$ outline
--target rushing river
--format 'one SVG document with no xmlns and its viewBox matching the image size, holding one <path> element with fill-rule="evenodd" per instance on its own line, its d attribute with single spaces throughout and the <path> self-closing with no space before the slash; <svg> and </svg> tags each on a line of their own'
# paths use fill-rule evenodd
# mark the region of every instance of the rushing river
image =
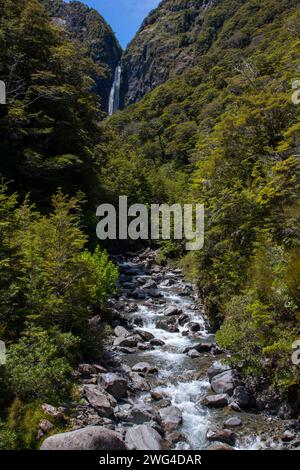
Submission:
<svg viewBox="0 0 300 470">
<path fill-rule="evenodd" d="M 150 378 L 152 391 L 161 392 L 175 405 L 182 411 L 183 419 L 181 427 L 178 431 L 184 435 L 185 441 L 174 444 L 174 448 L 199 450 L 204 449 L 210 445 L 206 438 L 207 431 L 212 426 L 222 427 L 225 420 L 233 416 L 238 416 L 244 424 L 237 432 L 238 437 L 235 448 L 242 449 L 255 449 L 276 448 L 280 445 L 270 436 L 270 432 L 277 424 L 277 420 L 261 414 L 245 413 L 236 413 L 227 409 L 211 409 L 201 404 L 201 400 L 211 392 L 210 385 L 206 372 L 211 364 L 222 359 L 222 355 L 215 356 L 211 353 L 202 353 L 198 358 L 190 358 L 185 351 L 194 344 L 199 342 L 208 343 L 214 341 L 214 337 L 207 331 L 205 318 L 200 303 L 191 286 L 185 284 L 183 277 L 179 270 L 156 269 L 148 271 L 140 264 L 124 261 L 119 264 L 123 279 L 123 284 L 136 286 L 146 281 L 155 281 L 159 296 L 154 299 L 149 298 L 137 300 L 138 307 L 136 311 L 130 314 L 130 322 L 138 324 L 138 327 L 150 333 L 157 339 L 162 340 L 164 344 L 157 346 L 152 350 L 135 352 L 121 355 L 122 363 L 126 366 L 131 367 L 140 362 L 146 362 L 156 367 L 159 372 Z M 175 332 L 169 332 L 157 327 L 158 321 L 162 319 L 166 310 L 169 306 L 176 307 L 189 316 Z M 139 393 L 135 399 L 135 403 L 151 403 L 150 393 Z M 198 331 L 191 333 L 187 327 L 190 322 L 200 325 L 193 328 Z M 130 298 L 131 290 L 124 288 L 124 296 Z"/>
</svg>

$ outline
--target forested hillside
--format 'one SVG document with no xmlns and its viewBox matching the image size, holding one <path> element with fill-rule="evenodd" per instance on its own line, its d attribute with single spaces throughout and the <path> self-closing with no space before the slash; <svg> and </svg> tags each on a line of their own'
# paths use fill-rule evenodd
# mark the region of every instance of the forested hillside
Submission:
<svg viewBox="0 0 300 470">
<path fill-rule="evenodd" d="M 80 409 L 80 422 L 87 426 L 95 422 L 117 430 L 125 415 L 115 399 L 97 390 L 91 399 L 101 401 L 86 418 L 81 411 L 89 400 L 79 394 L 78 382 L 95 388 L 106 370 L 103 366 L 103 351 L 130 355 L 164 346 L 164 342 L 140 330 L 141 314 L 135 322 L 125 316 L 137 310 L 140 300 L 155 308 L 164 305 L 156 282 L 169 283 L 167 264 L 171 262 L 175 286 L 182 286 L 181 270 L 196 290 L 217 342 L 199 350 L 187 349 L 188 360 L 199 359 L 200 353 L 227 354 L 228 367 L 235 368 L 253 396 L 268 397 L 257 401 L 256 410 L 276 411 L 285 403 L 280 418 L 298 418 L 300 409 L 299 366 L 291 362 L 293 343 L 300 338 L 300 106 L 292 102 L 293 83 L 300 78 L 300 0 L 198 0 L 165 0 L 149 15 L 122 58 L 125 108 L 106 119 L 107 77 L 121 58 L 118 43 L 99 15 L 77 2 L 25 0 L 4 0 L 0 2 L 0 77 L 7 85 L 7 105 L 0 108 L 0 335 L 7 347 L 7 364 L 0 366 L 0 449 L 38 448 L 45 436 L 76 428 L 70 417 L 73 407 Z M 124 293 L 118 291 L 119 270 L 96 238 L 96 207 L 103 202 L 118 203 L 119 195 L 127 195 L 130 203 L 204 203 L 206 216 L 205 243 L 203 250 L 187 253 L 182 242 L 166 241 L 142 244 L 160 249 L 149 279 L 128 262 L 121 277 Z M 137 372 L 129 368 L 129 399 L 136 391 L 149 392 L 143 368 Z M 173 308 L 170 321 L 179 316 L 178 324 L 159 323 L 183 339 L 182 324 L 189 316 Z M 116 240 L 105 247 L 118 253 L 125 247 Z M 138 261 L 146 265 L 154 262 L 150 254 L 139 254 Z M 150 397 L 153 402 L 166 402 L 161 390 Z M 142 416 L 148 422 L 153 416 L 143 409 Z M 189 332 L 194 342 L 198 324 Z M 130 243 L 131 253 L 142 245 Z M 174 292 L 178 303 L 183 293 Z M 111 373 L 116 362 L 108 361 Z M 46 419 L 48 428 L 40 433 Z M 126 366 L 118 372 L 127 374 Z"/>
<path fill-rule="evenodd" d="M 197 55 L 198 65 L 158 87 L 137 104 L 115 115 L 105 125 L 116 134 L 106 172 L 105 184 L 140 200 L 178 202 L 185 200 L 204 203 L 206 208 L 206 234 L 204 251 L 184 256 L 182 263 L 202 291 L 207 313 L 216 328 L 222 326 L 217 338 L 221 345 L 231 350 L 233 363 L 242 364 L 245 373 L 263 374 L 264 381 L 290 393 L 294 402 L 299 400 L 299 368 L 290 364 L 291 345 L 299 334 L 299 196 L 300 172 L 299 153 L 300 107 L 292 103 L 292 84 L 300 74 L 299 1 L 267 1 L 248 0 L 240 2 L 219 1 L 215 10 L 211 2 L 206 21 L 222 16 L 223 20 L 214 31 L 201 54 Z M 173 2 L 162 2 L 161 6 L 143 23 L 162 25 L 170 16 L 165 7 Z M 174 256 L 179 256 L 180 247 L 168 244 L 162 248 Z M 195 7 L 199 2 L 175 2 L 182 13 L 183 8 Z M 143 29 L 128 50 L 144 38 Z M 227 19 L 228 4 L 235 8 Z"/>
<path fill-rule="evenodd" d="M 92 75 L 95 81 L 94 91 L 101 97 L 101 105 L 103 111 L 107 111 L 109 95 L 113 81 L 115 68 L 119 63 L 121 58 L 122 52 L 121 48 L 112 30 L 99 13 L 95 10 L 78 1 L 74 1 L 67 3 L 62 0 L 40 0 L 40 2 L 50 14 L 54 23 L 67 31 L 71 39 L 82 46 L 96 65 L 100 67 L 101 72 L 97 71 Z"/>
</svg>

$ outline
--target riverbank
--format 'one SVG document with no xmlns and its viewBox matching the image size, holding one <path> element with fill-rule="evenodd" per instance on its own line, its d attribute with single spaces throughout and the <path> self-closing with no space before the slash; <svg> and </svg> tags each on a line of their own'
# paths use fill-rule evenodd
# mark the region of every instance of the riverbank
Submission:
<svg viewBox="0 0 300 470">
<path fill-rule="evenodd" d="M 78 369 L 81 397 L 81 402 L 72 412 L 70 423 L 72 430 L 78 429 L 86 446 L 99 446 L 99 442 L 105 442 L 105 448 L 123 448 L 142 450 L 175 449 L 179 450 L 226 449 L 294 449 L 299 447 L 299 426 L 296 420 L 282 420 L 270 415 L 258 412 L 255 408 L 255 399 L 242 381 L 238 373 L 224 364 L 225 353 L 216 345 L 214 337 L 210 332 L 201 301 L 193 285 L 186 283 L 181 270 L 158 266 L 155 262 L 156 252 L 147 250 L 135 255 L 115 259 L 119 263 L 121 295 L 110 302 L 114 314 L 113 333 L 105 346 L 105 356 L 102 365 L 82 364 Z M 41 448 L 74 447 L 74 432 L 47 438 Z"/>
</svg>

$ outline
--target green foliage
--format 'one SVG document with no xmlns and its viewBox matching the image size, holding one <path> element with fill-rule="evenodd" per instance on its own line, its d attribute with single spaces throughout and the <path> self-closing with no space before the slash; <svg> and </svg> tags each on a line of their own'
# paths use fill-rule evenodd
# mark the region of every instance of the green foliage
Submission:
<svg viewBox="0 0 300 470">
<path fill-rule="evenodd" d="M 72 370 L 68 358 L 74 359 L 76 356 L 76 350 L 79 346 L 79 340 L 69 333 L 60 333 L 59 330 L 52 330 L 48 332 L 39 328 L 28 325 L 27 330 L 25 330 L 18 343 L 10 346 L 7 355 L 7 369 L 9 376 L 9 383 L 14 394 L 24 401 L 39 400 L 54 402 L 67 398 L 70 391 L 71 383 L 71 374 Z"/>
</svg>

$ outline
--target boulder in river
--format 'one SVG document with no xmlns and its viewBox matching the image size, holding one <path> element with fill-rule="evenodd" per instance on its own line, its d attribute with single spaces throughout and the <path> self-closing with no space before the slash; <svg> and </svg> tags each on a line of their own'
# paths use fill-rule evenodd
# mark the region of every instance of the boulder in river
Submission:
<svg viewBox="0 0 300 470">
<path fill-rule="evenodd" d="M 224 372 L 230 370 L 230 366 L 226 365 L 219 361 L 215 362 L 210 366 L 210 367 L 207 372 L 208 377 L 210 382 L 215 376 Z"/>
<path fill-rule="evenodd" d="M 152 389 L 151 388 L 149 384 L 146 379 L 136 372 L 130 372 L 129 375 L 131 382 L 131 388 L 136 391 L 147 392 L 148 392 Z"/>
<path fill-rule="evenodd" d="M 137 329 L 136 332 L 144 341 L 151 341 L 149 340 L 154 339 L 154 335 L 151 333 L 147 331 L 141 329 Z"/>
<path fill-rule="evenodd" d="M 215 395 L 208 395 L 202 402 L 205 406 L 217 408 L 222 408 L 228 405 L 229 395 L 225 394 L 217 394 Z"/>
<path fill-rule="evenodd" d="M 116 336 L 121 338 L 125 338 L 131 336 L 131 333 L 125 328 L 121 326 L 117 326 L 114 330 L 115 337 Z"/>
<path fill-rule="evenodd" d="M 116 406 L 116 400 L 110 395 L 100 390 L 98 386 L 94 385 L 85 385 L 83 388 L 85 398 L 86 398 L 89 403 L 97 412 L 100 416 L 107 417 L 111 416 L 113 413 L 113 407 Z"/>
<path fill-rule="evenodd" d="M 182 422 L 182 413 L 180 409 L 178 407 L 174 406 L 170 406 L 160 410 L 159 414 L 160 414 L 162 424 L 163 428 L 166 432 L 171 432 L 175 430 L 179 427 Z"/>
<path fill-rule="evenodd" d="M 116 400 L 126 397 L 128 385 L 127 382 L 123 377 L 118 374 L 114 373 L 106 373 L 104 374 L 99 374 L 98 379 L 98 384 L 108 393 L 113 396 Z"/>
<path fill-rule="evenodd" d="M 155 418 L 157 418 L 157 414 L 155 412 L 153 408 L 148 405 L 144 404 L 138 404 L 128 408 L 122 409 L 115 411 L 115 415 L 119 420 L 138 425 L 143 423 L 152 421 Z"/>
<path fill-rule="evenodd" d="M 159 372 L 158 371 L 158 369 L 150 364 L 146 362 L 141 362 L 136 364 L 132 367 L 132 371 L 135 372 L 147 373 L 151 374 Z"/>
<path fill-rule="evenodd" d="M 57 434 L 47 438 L 43 443 L 40 450 L 98 450 L 126 450 L 127 448 L 120 435 L 115 432 L 100 426 L 92 426 L 70 432 Z"/>
<path fill-rule="evenodd" d="M 244 386 L 237 386 L 234 390 L 232 397 L 230 401 L 236 403 L 240 408 L 245 409 L 249 408 L 251 406 L 251 402 L 252 402 L 250 394 Z"/>
<path fill-rule="evenodd" d="M 141 450 L 145 451 L 150 450 L 162 450 L 162 439 L 159 433 L 149 425 L 142 425 L 134 426 L 128 429 L 126 433 L 125 440 L 128 450 Z"/>
<path fill-rule="evenodd" d="M 236 436 L 234 432 L 230 430 L 226 429 L 212 428 L 214 429 L 209 429 L 206 436 L 209 442 L 217 441 L 230 445 L 234 445 L 235 443 Z"/>
<path fill-rule="evenodd" d="M 197 358 L 201 357 L 201 354 L 195 349 L 191 349 L 190 351 L 189 349 L 188 356 L 191 358 Z"/>
<path fill-rule="evenodd" d="M 164 341 L 157 338 L 153 338 L 155 339 L 150 340 L 150 344 L 153 346 L 161 346 L 165 345 L 165 342 Z"/>
<path fill-rule="evenodd" d="M 117 337 L 114 341 L 113 345 L 119 347 L 126 347 L 133 348 L 137 346 L 138 342 L 142 341 L 141 340 L 141 337 L 137 335 L 131 335 L 133 336 L 123 337 Z"/>
<path fill-rule="evenodd" d="M 211 386 L 213 391 L 218 394 L 223 393 L 225 393 L 229 395 L 232 395 L 236 384 L 237 378 L 237 374 L 235 370 L 229 370 L 224 372 L 213 377 L 211 381 Z"/>
<path fill-rule="evenodd" d="M 169 316 L 180 315 L 183 313 L 182 310 L 177 307 L 173 306 L 171 306 L 167 308 L 164 313 L 165 316 Z"/>
</svg>

